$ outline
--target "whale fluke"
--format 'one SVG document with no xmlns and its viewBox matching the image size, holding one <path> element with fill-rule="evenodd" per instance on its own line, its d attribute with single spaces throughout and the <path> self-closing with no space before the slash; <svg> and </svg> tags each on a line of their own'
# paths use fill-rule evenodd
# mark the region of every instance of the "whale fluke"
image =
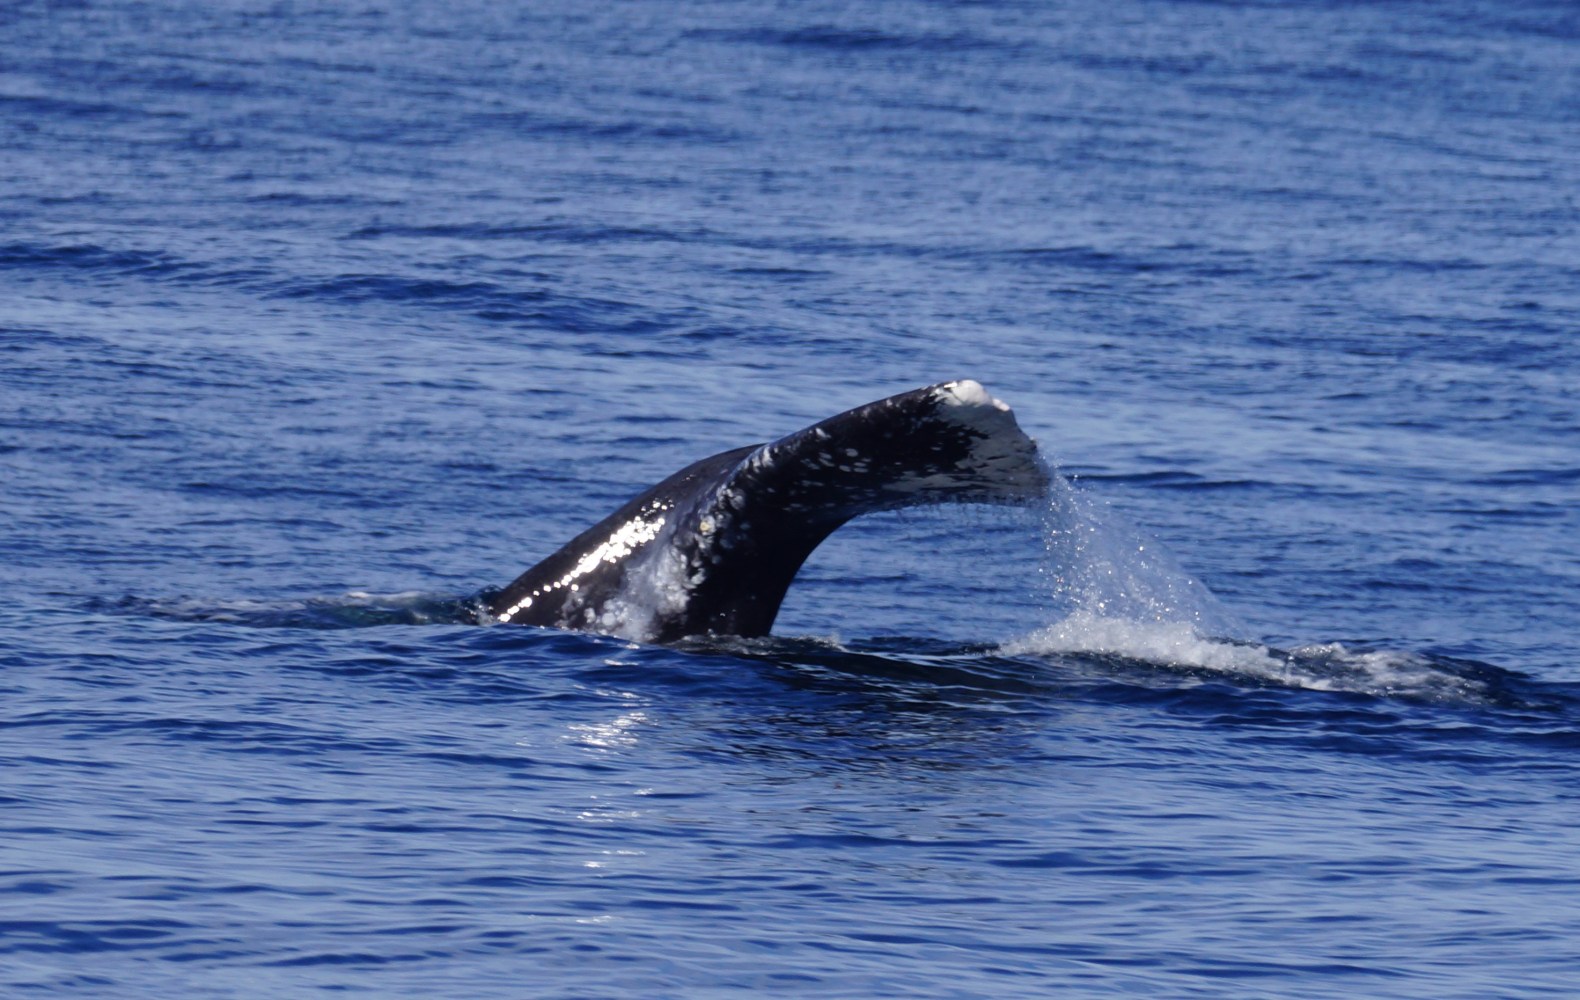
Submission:
<svg viewBox="0 0 1580 1000">
<path fill-rule="evenodd" d="M 632 500 L 486 600 L 488 612 L 502 622 L 588 631 L 659 643 L 696 635 L 761 636 L 769 632 L 789 585 L 806 558 L 833 530 L 861 514 L 940 502 L 1019 504 L 1044 495 L 1049 482 L 1032 441 L 1020 430 L 1008 406 L 990 396 L 978 382 L 963 379 L 918 389 L 851 409 L 773 442 L 733 449 L 693 463 Z"/>
</svg>

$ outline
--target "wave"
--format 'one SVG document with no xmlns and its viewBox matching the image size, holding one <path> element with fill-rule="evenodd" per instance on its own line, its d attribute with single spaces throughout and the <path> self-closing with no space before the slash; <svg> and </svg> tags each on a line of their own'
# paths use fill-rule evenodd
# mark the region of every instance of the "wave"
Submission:
<svg viewBox="0 0 1580 1000">
<path fill-rule="evenodd" d="M 292 273 L 246 261 L 189 259 L 165 250 L 119 249 L 87 243 L 59 244 L 15 242 L 0 244 L 0 269 L 21 275 L 80 275 L 184 286 L 226 288 L 252 293 L 265 300 L 303 300 L 342 305 L 372 302 L 469 315 L 488 322 L 578 332 L 640 333 L 674 324 L 676 315 L 659 315 L 651 307 L 604 297 L 568 295 L 549 287 L 553 277 L 539 272 L 517 272 L 502 276 L 500 281 L 455 277 L 450 269 L 426 269 L 422 273 L 342 272 L 318 274 Z"/>
<path fill-rule="evenodd" d="M 96 599 L 88 603 L 88 610 L 99 613 L 119 614 L 185 622 L 206 622 L 262 629 L 336 630 L 395 625 L 445 625 L 476 624 L 485 616 L 478 596 L 456 596 L 414 591 L 384 594 L 355 591 L 332 597 L 311 597 L 298 599 L 262 600 L 241 598 L 209 599 L 188 597 L 148 598 L 129 595 L 114 601 Z"/>
<path fill-rule="evenodd" d="M 873 27 L 846 28 L 830 24 L 812 24 L 792 29 L 765 27 L 742 30 L 720 29 L 695 29 L 685 33 L 686 38 L 717 42 L 826 51 L 843 54 L 868 52 L 956 53 L 975 50 L 1013 50 L 1025 46 L 1024 42 L 958 32 L 896 32 Z"/>
</svg>

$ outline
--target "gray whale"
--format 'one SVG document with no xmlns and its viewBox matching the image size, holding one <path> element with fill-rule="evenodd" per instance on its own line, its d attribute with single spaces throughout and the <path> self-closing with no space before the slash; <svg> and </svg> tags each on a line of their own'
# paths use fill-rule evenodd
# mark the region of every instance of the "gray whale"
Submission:
<svg viewBox="0 0 1580 1000">
<path fill-rule="evenodd" d="M 703 635 L 761 636 L 768 633 L 791 582 L 809 554 L 835 529 L 861 514 L 940 502 L 1022 504 L 1045 494 L 1049 481 L 1032 441 L 1020 430 L 1010 409 L 973 380 L 959 380 L 916 389 L 843 412 L 773 442 L 736 448 L 698 461 L 642 493 L 485 600 L 487 612 L 500 622 L 594 632 L 659 643 Z"/>
</svg>

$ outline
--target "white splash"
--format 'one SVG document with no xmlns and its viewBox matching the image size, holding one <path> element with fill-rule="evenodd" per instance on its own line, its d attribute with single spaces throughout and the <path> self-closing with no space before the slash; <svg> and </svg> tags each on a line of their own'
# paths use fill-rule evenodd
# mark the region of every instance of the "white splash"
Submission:
<svg viewBox="0 0 1580 1000">
<path fill-rule="evenodd" d="M 1107 617 L 1082 609 L 1053 624 L 1002 645 L 1000 651 L 1010 655 L 1070 653 L 1089 653 L 1121 656 L 1139 661 L 1282 678 L 1283 662 L 1266 647 L 1206 636 L 1188 621 L 1141 621 L 1127 618 Z"/>
<path fill-rule="evenodd" d="M 1168 551 L 1108 509 L 1096 504 L 1055 474 L 1045 532 L 1049 579 L 1055 606 L 1066 612 L 1061 619 L 1001 646 L 999 651 L 1009 656 L 1079 654 L 1112 656 L 1182 671 L 1182 681 L 1195 682 L 1204 673 L 1313 690 L 1463 700 L 1485 694 L 1484 683 L 1455 674 L 1419 654 L 1390 650 L 1354 650 L 1336 642 L 1280 650 L 1245 638 L 1248 629 L 1203 585 L 1183 569 Z"/>
<path fill-rule="evenodd" d="M 1064 607 L 1077 621 L 1118 620 L 1157 625 L 1182 625 L 1202 636 L 1241 637 L 1248 631 L 1243 623 L 1207 587 L 1185 570 L 1167 549 L 1111 509 L 1095 501 L 1050 470 L 1049 506 L 1044 525 L 1045 568 L 1056 607 Z"/>
</svg>

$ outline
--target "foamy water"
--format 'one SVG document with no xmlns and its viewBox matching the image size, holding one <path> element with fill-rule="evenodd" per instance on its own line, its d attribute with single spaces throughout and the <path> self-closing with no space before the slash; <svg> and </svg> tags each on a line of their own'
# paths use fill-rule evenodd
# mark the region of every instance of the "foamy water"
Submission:
<svg viewBox="0 0 1580 1000">
<path fill-rule="evenodd" d="M 1089 654 L 1116 657 L 1180 671 L 1182 685 L 1199 680 L 1203 671 L 1228 680 L 1275 684 L 1312 690 L 1459 701 L 1480 697 L 1487 687 L 1480 681 L 1466 678 L 1419 654 L 1398 650 L 1357 650 L 1340 643 L 1325 643 L 1280 650 L 1261 643 L 1206 636 L 1190 622 L 1142 621 L 1077 613 L 1029 634 L 1002 644 L 997 651 L 1009 656 L 1046 656 Z"/>
</svg>

